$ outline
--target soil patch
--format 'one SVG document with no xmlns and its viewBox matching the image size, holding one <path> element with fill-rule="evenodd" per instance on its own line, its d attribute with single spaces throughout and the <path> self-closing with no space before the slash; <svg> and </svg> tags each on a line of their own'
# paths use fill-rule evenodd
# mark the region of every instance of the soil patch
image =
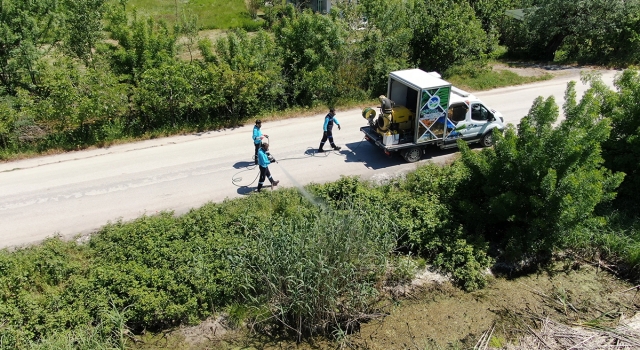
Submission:
<svg viewBox="0 0 640 350">
<path fill-rule="evenodd" d="M 473 293 L 464 293 L 447 282 L 430 286 L 412 300 L 405 301 L 393 309 L 388 317 L 382 320 L 363 325 L 359 334 L 353 336 L 352 342 L 359 348 L 374 349 L 414 349 L 459 347 L 473 348 L 485 332 L 494 329 L 492 340 L 494 346 L 501 347 L 509 343 L 516 343 L 527 328 L 540 329 L 542 319 L 550 319 L 562 324 L 589 326 L 595 324 L 604 327 L 616 327 L 622 319 L 635 315 L 640 306 L 640 298 L 636 298 L 636 290 L 627 283 L 591 266 L 569 267 L 558 265 L 553 268 L 531 275 L 515 278 L 494 278 L 487 288 Z"/>
<path fill-rule="evenodd" d="M 507 62 L 503 63 L 493 63 L 491 66 L 494 71 L 506 70 L 511 71 L 521 76 L 529 77 L 542 76 L 546 74 L 550 74 L 554 76 L 573 75 L 578 75 L 580 71 L 590 67 L 569 65 L 547 64 L 542 63 L 520 62 Z M 602 69 L 600 68 L 592 67 L 595 69 Z"/>
</svg>

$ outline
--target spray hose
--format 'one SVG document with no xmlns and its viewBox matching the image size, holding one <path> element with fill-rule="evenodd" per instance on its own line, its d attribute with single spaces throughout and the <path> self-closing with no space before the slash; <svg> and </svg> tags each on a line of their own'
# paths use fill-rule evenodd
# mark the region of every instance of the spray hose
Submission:
<svg viewBox="0 0 640 350">
<path fill-rule="evenodd" d="M 253 167 L 249 166 L 245 169 L 235 174 L 232 178 L 232 182 L 235 186 L 240 187 L 248 187 L 252 185 L 257 180 L 260 175 L 259 169 L 258 169 L 258 173 L 252 182 L 248 184 L 244 185 L 237 184 L 244 179 L 238 175 L 244 172 L 254 170 L 255 168 L 259 168 L 256 164 Z M 305 156 L 301 157 L 296 157 L 284 158 L 279 160 L 275 160 L 275 158 L 269 154 L 270 161 L 277 163 L 281 161 L 300 159 L 304 159 L 310 157 L 317 157 L 317 152 L 311 152 L 314 148 L 309 147 L 305 153 Z M 363 137 L 358 146 L 348 152 L 355 154 L 355 149 L 356 151 L 367 137 Z M 328 154 L 339 152 L 337 151 L 328 151 L 323 153 L 324 158 L 330 155 Z M 269 140 L 268 136 L 265 137 Z"/>
</svg>

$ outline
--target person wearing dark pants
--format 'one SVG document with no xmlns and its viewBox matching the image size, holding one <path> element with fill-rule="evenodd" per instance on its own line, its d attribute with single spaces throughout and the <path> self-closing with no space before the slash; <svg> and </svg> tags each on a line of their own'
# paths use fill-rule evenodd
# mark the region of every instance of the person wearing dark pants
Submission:
<svg viewBox="0 0 640 350">
<path fill-rule="evenodd" d="M 323 147 L 327 140 L 329 140 L 331 146 L 334 150 L 339 151 L 341 147 L 336 146 L 333 139 L 332 130 L 334 124 L 337 125 L 340 131 L 341 127 L 338 121 L 335 117 L 335 108 L 330 108 L 329 113 L 325 117 L 323 128 L 323 136 L 319 147 L 317 152 L 324 152 Z"/>
<path fill-rule="evenodd" d="M 257 158 L 260 171 L 260 175 L 257 189 L 255 191 L 259 193 L 264 185 L 265 178 L 268 178 L 272 186 L 277 186 L 279 182 L 278 180 L 273 180 L 272 176 L 268 167 L 271 163 L 269 159 L 268 152 L 269 143 L 263 143 L 262 144 L 258 151 Z"/>
<path fill-rule="evenodd" d="M 262 141 L 266 136 L 268 139 L 268 135 L 263 135 L 261 131 L 261 120 L 256 120 L 255 125 L 253 129 L 253 136 L 252 136 L 255 148 L 254 159 L 254 164 L 258 165 L 258 151 L 260 147 Z"/>
</svg>

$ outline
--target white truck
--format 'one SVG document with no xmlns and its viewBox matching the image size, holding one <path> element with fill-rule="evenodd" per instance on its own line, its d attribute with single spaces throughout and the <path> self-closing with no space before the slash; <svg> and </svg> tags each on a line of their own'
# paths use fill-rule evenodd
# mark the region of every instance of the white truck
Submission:
<svg viewBox="0 0 640 350">
<path fill-rule="evenodd" d="M 408 163 L 420 160 L 427 146 L 435 145 L 443 149 L 457 147 L 456 140 L 461 139 L 469 143 L 479 142 L 486 147 L 493 145 L 492 132 L 496 127 L 501 133 L 504 129 L 504 120 L 502 114 L 490 108 L 472 94 L 454 87 L 435 72 L 426 72 L 419 69 L 410 69 L 391 72 L 389 76 L 387 95 L 380 96 L 379 113 L 373 108 L 365 108 L 361 114 L 368 121 L 368 125 L 360 128 L 369 142 L 383 149 L 388 156 L 398 151 Z"/>
</svg>

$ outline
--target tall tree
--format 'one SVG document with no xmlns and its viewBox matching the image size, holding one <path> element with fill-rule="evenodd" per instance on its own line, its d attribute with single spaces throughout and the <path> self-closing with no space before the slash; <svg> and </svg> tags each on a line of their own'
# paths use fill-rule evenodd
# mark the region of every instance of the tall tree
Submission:
<svg viewBox="0 0 640 350">
<path fill-rule="evenodd" d="M 73 56 L 88 62 L 92 55 L 92 51 L 96 46 L 97 42 L 102 39 L 102 23 L 106 0 L 64 0 L 65 16 L 64 20 L 63 45 L 64 50 Z"/>
<path fill-rule="evenodd" d="M 0 5 L 0 83 L 8 94 L 15 94 L 18 86 L 33 91 L 40 84 L 37 63 L 40 58 L 60 40 L 61 36 L 60 25 L 63 20 L 59 0 L 35 0 L 31 1 L 17 0 L 1 0 Z"/>
<path fill-rule="evenodd" d="M 364 0 L 359 3 L 362 8 L 363 15 L 367 20 L 367 24 L 363 31 L 362 38 L 360 42 L 361 55 L 366 72 L 365 86 L 369 87 L 374 97 L 386 92 L 389 72 L 396 70 L 408 68 L 412 50 L 406 49 L 411 47 L 411 41 L 413 37 L 413 31 L 409 22 L 413 8 L 413 2 L 401 0 Z"/>
<path fill-rule="evenodd" d="M 110 57 L 114 72 L 127 75 L 134 84 L 147 69 L 159 67 L 173 62 L 176 48 L 177 34 L 169 30 L 165 22 L 157 22 L 151 18 L 140 18 L 135 10 L 130 23 L 125 9 L 126 2 L 111 6 L 106 13 L 107 22 L 106 29 L 110 31 L 112 38 L 118 43 L 108 44 L 100 49 Z"/>
<path fill-rule="evenodd" d="M 414 33 L 408 49 L 412 51 L 412 62 L 424 70 L 443 72 L 453 66 L 484 58 L 492 45 L 487 34 L 482 28 L 482 24 L 475 16 L 474 10 L 470 7 L 468 3 L 451 0 L 418 0 L 411 16 L 411 27 Z"/>
<path fill-rule="evenodd" d="M 336 53 L 345 45 L 344 34 L 340 27 L 333 22 L 330 17 L 313 13 L 307 10 L 301 13 L 295 13 L 290 17 L 283 18 L 274 28 L 275 39 L 283 58 L 283 73 L 287 82 L 287 92 L 291 96 L 290 101 L 296 104 L 309 105 L 322 101 L 328 101 L 336 95 L 333 72 L 337 70 Z"/>
</svg>

